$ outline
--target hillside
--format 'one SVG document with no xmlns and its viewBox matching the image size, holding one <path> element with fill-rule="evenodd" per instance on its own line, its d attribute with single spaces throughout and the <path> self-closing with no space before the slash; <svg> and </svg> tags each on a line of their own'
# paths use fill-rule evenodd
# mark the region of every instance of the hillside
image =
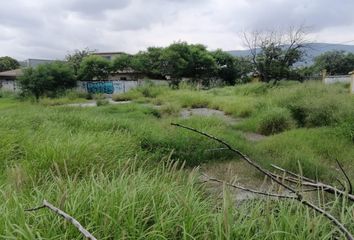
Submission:
<svg viewBox="0 0 354 240">
<path fill-rule="evenodd" d="M 335 44 L 327 43 L 309 43 L 307 46 L 305 59 L 304 60 L 301 65 L 308 65 L 312 63 L 313 62 L 313 58 L 320 55 L 325 52 L 330 51 L 336 50 L 350 52 L 354 53 L 354 45 Z M 235 56 L 244 57 L 248 56 L 251 52 L 248 50 L 232 50 L 227 52 Z"/>
</svg>

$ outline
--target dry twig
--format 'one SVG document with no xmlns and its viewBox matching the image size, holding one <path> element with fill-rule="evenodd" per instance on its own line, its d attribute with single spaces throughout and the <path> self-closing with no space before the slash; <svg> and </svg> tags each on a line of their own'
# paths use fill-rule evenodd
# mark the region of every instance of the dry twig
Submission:
<svg viewBox="0 0 354 240">
<path fill-rule="evenodd" d="M 208 176 L 207 174 L 203 173 L 202 175 L 207 178 L 208 181 L 216 182 L 219 183 L 224 184 L 231 187 L 245 191 L 249 192 L 266 196 L 279 198 L 294 199 L 297 197 L 295 196 L 285 195 L 270 193 L 256 190 L 249 188 L 244 187 L 239 185 L 232 184 L 228 182 L 220 180 L 216 178 Z"/>
<path fill-rule="evenodd" d="M 282 178 L 287 181 L 292 183 L 299 184 L 303 186 L 310 187 L 317 189 L 321 189 L 326 192 L 333 194 L 336 194 L 347 197 L 349 200 L 354 201 L 354 194 L 349 193 L 345 190 L 341 190 L 333 186 L 307 178 L 291 172 L 273 164 L 271 164 L 272 167 L 284 173 L 288 173 L 288 174 L 293 176 L 296 178 L 290 177 L 284 177 L 271 173 L 274 177 Z M 347 178 L 347 179 L 349 186 L 349 192 L 351 189 L 351 183 L 349 179 L 350 178 Z M 343 174 L 347 177 L 348 177 L 347 175 L 344 170 L 342 170 Z"/>
<path fill-rule="evenodd" d="M 27 211 L 35 211 L 39 210 L 43 208 L 47 208 L 49 209 L 58 215 L 62 217 L 67 221 L 71 223 L 88 239 L 93 240 L 97 240 L 94 236 L 79 223 L 76 219 L 72 217 L 68 214 L 56 207 L 52 205 L 52 204 L 45 200 L 43 200 L 43 205 L 35 208 L 29 209 L 24 210 Z"/>
</svg>

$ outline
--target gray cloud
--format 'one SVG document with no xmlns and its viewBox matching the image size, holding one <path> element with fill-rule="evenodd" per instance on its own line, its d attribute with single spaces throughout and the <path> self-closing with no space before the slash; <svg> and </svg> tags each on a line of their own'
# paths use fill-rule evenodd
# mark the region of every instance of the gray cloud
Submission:
<svg viewBox="0 0 354 240">
<path fill-rule="evenodd" d="M 71 0 L 53 0 L 49 1 L 41 0 L 13 0 L 2 3 L 2 12 L 0 16 L 0 55 L 9 55 L 21 59 L 32 57 L 43 58 L 63 58 L 68 51 L 87 47 L 104 51 L 125 51 L 133 53 L 150 46 L 165 46 L 174 41 L 183 40 L 194 43 L 202 43 L 212 48 L 234 49 L 242 47 L 242 42 L 238 36 L 244 30 L 286 28 L 290 26 L 303 24 L 311 28 L 310 36 L 319 42 L 324 41 L 341 42 L 354 40 L 354 16 L 352 12 L 354 5 L 353 0 L 343 0 L 338 3 L 331 0 L 215 0 Z"/>
</svg>

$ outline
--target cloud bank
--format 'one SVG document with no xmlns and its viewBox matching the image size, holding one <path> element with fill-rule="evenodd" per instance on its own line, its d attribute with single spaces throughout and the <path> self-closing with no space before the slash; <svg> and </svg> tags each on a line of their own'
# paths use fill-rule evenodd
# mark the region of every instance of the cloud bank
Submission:
<svg viewBox="0 0 354 240">
<path fill-rule="evenodd" d="M 175 41 L 181 40 L 193 43 L 201 43 L 206 45 L 211 49 L 221 48 L 225 50 L 239 49 L 244 48 L 240 36 L 243 31 L 267 29 L 280 29 L 292 26 L 305 25 L 309 27 L 309 39 L 318 42 L 349 43 L 354 44 L 354 15 L 352 11 L 354 7 L 354 1 L 350 0 L 333 1 L 329 0 L 213 0 L 52 0 L 13 0 L 2 3 L 2 11 L 0 17 L 0 56 L 7 55 L 12 56 L 18 59 L 35 58 L 61 59 L 70 51 L 87 47 L 101 51 L 123 51 L 134 53 L 149 46 L 165 46 Z"/>
</svg>

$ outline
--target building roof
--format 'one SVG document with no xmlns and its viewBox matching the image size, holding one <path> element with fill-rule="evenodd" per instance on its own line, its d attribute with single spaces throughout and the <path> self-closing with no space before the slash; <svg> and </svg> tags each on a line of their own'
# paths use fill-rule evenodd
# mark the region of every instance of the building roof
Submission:
<svg viewBox="0 0 354 240">
<path fill-rule="evenodd" d="M 123 52 L 94 52 L 96 53 L 92 53 L 92 55 L 115 55 L 126 54 Z"/>
<path fill-rule="evenodd" d="M 18 69 L 10 70 L 8 71 L 0 72 L 0 77 L 10 77 L 14 78 L 20 76 L 22 76 L 23 72 L 24 71 L 20 68 Z"/>
</svg>

